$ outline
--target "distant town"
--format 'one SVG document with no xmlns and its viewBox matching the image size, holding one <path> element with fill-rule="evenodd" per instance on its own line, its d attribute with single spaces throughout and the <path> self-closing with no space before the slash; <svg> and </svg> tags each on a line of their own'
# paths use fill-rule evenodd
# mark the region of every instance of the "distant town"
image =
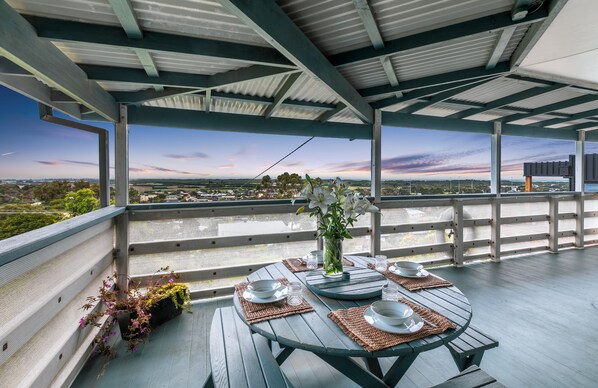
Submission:
<svg viewBox="0 0 598 388">
<path fill-rule="evenodd" d="M 0 181 L 0 239 L 7 238 L 89 212 L 99 208 L 99 186 L 97 180 L 89 179 L 4 179 Z M 297 173 L 285 173 L 274 177 L 267 175 L 255 181 L 244 179 L 138 179 L 130 181 L 129 194 L 131 204 L 158 203 L 202 202 L 245 200 L 288 199 L 296 197 L 304 186 L 305 180 Z M 382 196 L 409 196 L 490 193 L 489 181 L 481 180 L 388 180 L 382 182 Z M 568 181 L 535 181 L 532 191 L 543 192 L 568 191 Z M 352 189 L 365 195 L 370 195 L 370 180 L 347 180 Z M 502 181 L 502 191 L 512 193 L 523 192 L 525 188 L 523 181 Z M 114 193 L 111 187 L 112 198 Z"/>
</svg>

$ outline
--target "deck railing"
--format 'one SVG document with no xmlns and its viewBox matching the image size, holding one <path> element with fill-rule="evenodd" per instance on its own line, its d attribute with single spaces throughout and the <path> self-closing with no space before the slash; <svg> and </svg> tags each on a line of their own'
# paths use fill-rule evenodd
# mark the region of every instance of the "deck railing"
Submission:
<svg viewBox="0 0 598 388">
<path fill-rule="evenodd" d="M 69 385 L 91 351 L 91 340 L 98 329 L 91 327 L 80 329 L 78 323 L 86 296 L 95 294 L 102 278 L 117 268 L 129 268 L 133 278 L 142 279 L 158 268 L 169 265 L 183 275 L 182 280 L 191 284 L 194 299 L 231 294 L 233 283 L 261 267 L 286 257 L 296 257 L 316 248 L 315 220 L 305 215 L 295 216 L 297 206 L 286 201 L 224 202 L 197 204 L 133 205 L 128 209 L 111 207 L 2 241 L 0 249 L 0 380 L 6 385 Z M 373 224 L 377 217 L 363 216 L 351 231 L 355 238 L 344 243 L 346 253 L 367 254 L 379 252 L 393 258 L 408 258 L 428 265 L 460 265 L 477 260 L 498 260 L 510 256 L 598 243 L 598 196 L 572 193 L 507 196 L 476 196 L 385 198 L 378 204 L 382 211 L 379 224 Z M 380 238 L 377 242 L 371 238 L 378 227 Z"/>
<path fill-rule="evenodd" d="M 380 225 L 372 225 L 369 215 L 362 217 L 351 231 L 354 238 L 344 242 L 345 253 L 367 255 L 376 252 L 392 258 L 404 258 L 418 261 L 427 266 L 448 265 L 461 266 L 469 262 L 483 260 L 498 261 L 502 258 L 543 251 L 552 251 L 592 243 L 598 231 L 595 227 L 584 229 L 584 223 L 593 227 L 592 218 L 598 216 L 598 196 L 571 193 L 529 195 L 426 197 L 383 198 L 379 206 L 382 212 Z M 288 257 L 299 257 L 317 247 L 315 219 L 303 214 L 299 216 L 294 214 L 300 204 L 292 205 L 287 201 L 226 202 L 191 204 L 138 205 L 130 206 L 129 216 L 130 244 L 129 248 L 131 276 L 140 281 L 159 268 L 167 265 L 181 273 L 184 281 L 191 283 L 193 298 L 227 295 L 232 292 L 232 284 L 261 267 Z M 380 229 L 380 241 L 372 241 L 374 227 Z"/>
</svg>

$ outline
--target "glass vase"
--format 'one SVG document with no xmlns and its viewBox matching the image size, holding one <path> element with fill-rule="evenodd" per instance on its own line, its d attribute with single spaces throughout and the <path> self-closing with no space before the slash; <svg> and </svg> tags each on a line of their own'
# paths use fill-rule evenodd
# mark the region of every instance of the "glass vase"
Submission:
<svg viewBox="0 0 598 388">
<path fill-rule="evenodd" d="M 343 256 L 342 239 L 326 238 L 324 236 L 323 240 L 324 252 L 323 271 L 323 275 L 326 277 L 337 278 L 342 276 L 343 270 Z"/>
</svg>

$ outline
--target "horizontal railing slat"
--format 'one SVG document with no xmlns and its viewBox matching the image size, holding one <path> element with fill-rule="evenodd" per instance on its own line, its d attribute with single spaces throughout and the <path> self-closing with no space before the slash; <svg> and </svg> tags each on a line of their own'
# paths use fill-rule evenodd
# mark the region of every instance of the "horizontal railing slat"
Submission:
<svg viewBox="0 0 598 388">
<path fill-rule="evenodd" d="M 403 248 L 382 250 L 381 254 L 385 255 L 389 257 L 397 257 L 417 255 L 429 253 L 443 252 L 447 252 L 453 248 L 453 243 L 440 243 L 442 244 L 424 245 L 415 247 L 411 247 Z"/>
<path fill-rule="evenodd" d="M 130 244 L 128 252 L 132 255 L 155 253 L 173 252 L 204 249 L 237 247 L 241 246 L 267 244 L 295 242 L 315 240 L 317 236 L 317 231 L 304 231 L 300 232 L 277 233 L 222 237 L 214 237 L 179 240 L 172 240 L 137 243 Z M 369 228 L 366 227 L 350 228 L 352 236 L 355 237 L 364 236 L 369 234 Z"/>
<path fill-rule="evenodd" d="M 422 231 L 452 229 L 453 225 L 453 221 L 443 221 L 441 222 L 437 222 L 415 223 L 411 224 L 389 225 L 385 225 L 381 226 L 381 234 L 401 233 Z"/>
</svg>

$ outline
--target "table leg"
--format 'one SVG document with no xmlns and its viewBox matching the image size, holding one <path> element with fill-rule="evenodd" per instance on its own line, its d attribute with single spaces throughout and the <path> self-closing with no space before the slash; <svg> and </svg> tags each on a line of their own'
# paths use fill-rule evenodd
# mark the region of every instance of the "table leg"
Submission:
<svg viewBox="0 0 598 388">
<path fill-rule="evenodd" d="M 384 376 L 384 380 L 389 386 L 393 387 L 397 385 L 400 380 L 417 357 L 419 353 L 415 353 L 407 355 L 398 357 L 398 358 L 388 371 Z"/>
<path fill-rule="evenodd" d="M 382 380 L 372 373 L 364 369 L 355 361 L 348 357 L 343 357 L 327 355 L 326 354 L 314 353 L 323 360 L 356 383 L 363 387 L 373 388 L 378 387 L 387 387 L 387 384 Z"/>
<path fill-rule="evenodd" d="M 364 358 L 367 367 L 369 371 L 378 377 L 382 379 L 383 375 L 380 365 L 379 360 L 376 358 L 366 358 L 368 357 Z"/>
<path fill-rule="evenodd" d="M 278 364 L 281 365 L 291 354 L 295 349 L 291 347 L 284 347 L 275 357 Z"/>
</svg>

